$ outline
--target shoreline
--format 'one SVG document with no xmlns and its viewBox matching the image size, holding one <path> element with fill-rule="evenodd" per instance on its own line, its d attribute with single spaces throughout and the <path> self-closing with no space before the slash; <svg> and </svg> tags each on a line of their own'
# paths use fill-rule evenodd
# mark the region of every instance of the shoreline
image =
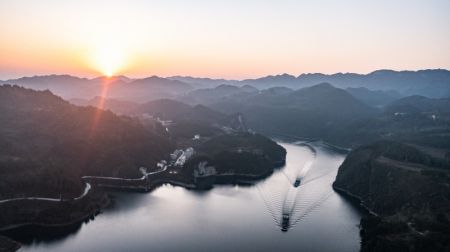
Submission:
<svg viewBox="0 0 450 252">
<path fill-rule="evenodd" d="M 159 179 L 152 181 L 151 185 L 147 188 L 140 186 L 123 186 L 102 184 L 98 184 L 94 186 L 112 190 L 118 189 L 118 191 L 125 192 L 129 191 L 134 192 L 138 191 L 139 192 L 149 193 L 165 184 L 169 184 L 173 186 L 178 186 L 188 190 L 197 190 L 199 191 L 212 189 L 216 185 L 230 184 L 231 185 L 248 185 L 258 180 L 264 179 L 273 174 L 274 170 L 280 168 L 276 166 L 273 170 L 267 173 L 257 175 L 245 174 L 229 174 L 212 176 L 215 181 L 212 184 L 210 188 L 205 188 L 197 185 L 197 184 L 168 179 Z M 110 205 L 111 201 L 107 192 L 105 192 L 107 201 L 101 203 L 101 206 L 75 219 L 63 222 L 53 223 L 47 223 L 31 222 L 14 224 L 0 228 L 0 233 L 3 233 L 17 229 L 31 227 L 35 226 L 45 228 L 62 228 L 80 224 L 98 214 L 103 209 Z M 232 182 L 216 181 L 216 179 L 228 179 L 233 180 Z M 115 181 L 120 180 L 116 178 Z M 248 181 L 241 181 L 246 180 Z"/>
<path fill-rule="evenodd" d="M 226 173 L 210 176 L 214 181 L 211 188 L 200 188 L 194 183 L 186 180 L 182 181 L 179 179 L 175 178 L 176 180 L 165 178 L 166 174 L 162 174 L 153 180 L 148 181 L 148 190 L 142 186 L 119 185 L 121 179 L 119 178 L 114 178 L 112 182 L 119 182 L 117 185 L 113 185 L 105 183 L 92 184 L 93 190 L 89 194 L 97 192 L 96 187 L 105 188 L 105 193 L 109 201 L 94 211 L 91 211 L 80 217 L 69 221 L 56 223 L 38 223 L 34 222 L 28 223 L 23 223 L 8 227 L 7 230 L 17 229 L 30 226 L 36 226 L 44 228 L 49 228 L 50 232 L 56 232 L 50 228 L 66 227 L 80 224 L 84 226 L 83 222 L 87 220 L 92 219 L 92 215 L 96 216 L 100 210 L 104 209 L 114 201 L 109 195 L 109 190 L 116 190 L 120 192 L 125 192 L 130 191 L 134 192 L 138 191 L 147 193 L 157 189 L 165 184 L 182 187 L 187 190 L 201 191 L 210 190 L 216 185 L 248 185 L 255 184 L 255 181 L 266 179 L 284 167 L 280 164 L 286 161 L 279 160 L 278 162 L 272 162 L 272 168 L 265 172 L 258 174 Z M 344 190 L 333 185 L 332 188 L 333 188 L 340 192 L 358 200 L 363 208 L 370 212 L 370 210 L 362 203 L 360 198 Z M 141 184 L 142 180 L 130 181 L 134 184 Z M 24 246 L 28 246 L 28 242 L 21 240 Z M 9 235 L 0 233 L 0 235 L 3 235 L 11 239 Z M 79 232 L 80 227 L 78 227 L 75 232 Z M 106 179 L 100 182 L 107 182 Z M 124 179 L 129 182 L 129 179 Z"/>
<path fill-rule="evenodd" d="M 22 212 L 22 217 L 17 219 L 11 219 L 8 226 L 8 217 L 3 221 L 6 225 L 0 228 L 0 236 L 4 236 L 13 241 L 21 245 L 28 244 L 27 235 L 21 236 L 23 234 L 36 232 L 41 233 L 40 229 L 50 232 L 60 229 L 62 233 L 71 232 L 75 232 L 80 228 L 83 223 L 92 219 L 104 209 L 110 205 L 112 201 L 109 192 L 115 190 L 123 192 L 129 191 L 149 193 L 165 184 L 182 187 L 187 190 L 197 190 L 199 191 L 210 190 L 216 185 L 222 185 L 226 184 L 247 186 L 264 179 L 271 175 L 285 164 L 285 157 L 271 163 L 272 168 L 259 174 L 225 173 L 206 177 L 194 178 L 187 178 L 180 176 L 170 177 L 163 173 L 167 168 L 159 171 L 146 174 L 142 177 L 129 179 L 127 178 L 107 177 L 83 176 L 82 180 L 86 183 L 86 187 L 80 196 L 69 201 L 48 202 L 43 205 L 42 201 L 38 199 L 31 199 L 20 202 L 10 203 L 14 205 L 6 205 L 5 209 L 17 207 L 24 209 Z M 39 216 L 34 216 L 33 211 L 29 211 L 35 203 L 42 209 L 50 208 L 57 212 L 62 211 L 64 215 L 53 218 L 43 218 Z M 5 217 L 14 213 L 8 210 Z M 97 187 L 100 191 L 96 191 Z"/>
<path fill-rule="evenodd" d="M 30 226 L 34 226 L 48 228 L 55 228 L 73 226 L 71 225 L 79 224 L 87 220 L 100 213 L 100 211 L 108 206 L 111 202 L 110 198 L 107 195 L 103 198 L 106 200 L 98 202 L 95 203 L 100 203 L 100 206 L 80 216 L 68 221 L 52 223 L 32 222 L 20 223 L 14 224 L 0 228 L 0 235 L 1 235 L 6 232 L 16 229 L 25 228 Z"/>
<path fill-rule="evenodd" d="M 358 196 L 344 189 L 334 185 L 334 183 L 333 182 L 332 188 L 337 192 L 344 195 L 345 196 L 347 196 L 357 201 L 359 206 L 366 210 L 370 215 L 374 216 L 378 216 L 380 215 L 370 209 L 367 205 L 365 205 L 363 200 Z"/>
</svg>

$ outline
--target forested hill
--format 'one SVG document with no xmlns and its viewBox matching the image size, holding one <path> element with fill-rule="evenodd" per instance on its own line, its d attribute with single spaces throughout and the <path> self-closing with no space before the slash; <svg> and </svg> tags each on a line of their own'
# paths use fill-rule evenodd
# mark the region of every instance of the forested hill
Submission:
<svg viewBox="0 0 450 252">
<path fill-rule="evenodd" d="M 156 162 L 164 158 L 172 149 L 171 143 L 162 133 L 162 129 L 145 127 L 136 120 L 128 117 L 120 117 L 111 112 L 91 107 L 80 107 L 72 105 L 48 91 L 35 91 L 15 86 L 5 85 L 0 87 L 0 184 L 1 198 L 9 198 L 17 196 L 37 196 L 50 197 L 59 196 L 60 191 L 70 195 L 78 195 L 82 188 L 81 176 L 88 175 L 120 176 L 127 177 L 139 177 L 139 166 L 154 167 Z"/>
<path fill-rule="evenodd" d="M 449 251 L 450 223 L 450 154 L 449 150 L 417 145 L 416 144 L 387 141 L 380 141 L 375 143 L 355 149 L 348 156 L 340 168 L 334 183 L 334 188 L 356 197 L 360 199 L 365 206 L 378 215 L 361 219 L 362 251 Z"/>
</svg>

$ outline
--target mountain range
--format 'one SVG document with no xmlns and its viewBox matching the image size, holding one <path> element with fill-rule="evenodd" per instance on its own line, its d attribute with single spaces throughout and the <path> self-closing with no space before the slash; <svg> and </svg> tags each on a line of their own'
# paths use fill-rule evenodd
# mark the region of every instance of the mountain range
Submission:
<svg viewBox="0 0 450 252">
<path fill-rule="evenodd" d="M 169 98 L 178 96 L 194 89 L 190 84 L 184 83 L 179 81 L 153 76 L 141 79 L 130 79 L 124 76 L 118 76 L 109 78 L 105 77 L 101 77 L 90 79 L 82 78 L 66 75 L 50 75 L 46 76 L 23 77 L 22 78 L 4 81 L 0 81 L 0 84 L 7 84 L 16 85 L 37 90 L 50 90 L 55 94 L 67 99 L 91 99 L 92 97 L 99 96 L 122 99 L 130 101 L 145 102 L 152 99 Z"/>
<path fill-rule="evenodd" d="M 235 115 L 241 114 L 245 121 L 245 126 L 255 131 L 271 135 L 288 135 L 305 138 L 321 139 L 332 143 L 350 147 L 359 145 L 379 139 L 390 140 L 394 139 L 426 142 L 443 145 L 446 140 L 450 141 L 447 136 L 449 120 L 450 98 L 430 98 L 417 95 L 402 97 L 393 91 L 372 91 L 365 88 L 338 88 L 328 83 L 321 83 L 316 85 L 295 90 L 284 87 L 277 87 L 261 90 L 248 86 L 237 87 L 230 85 L 221 85 L 215 88 L 205 88 L 192 91 L 175 99 L 163 99 L 155 100 L 145 103 L 138 103 L 105 98 L 102 103 L 100 97 L 89 101 L 72 100 L 74 104 L 96 106 L 103 104 L 104 108 L 120 114 L 135 115 L 147 114 L 166 120 L 173 120 L 178 121 L 179 129 L 189 135 L 193 135 L 196 131 L 208 134 L 215 131 L 209 127 L 214 124 L 227 125 Z"/>
<path fill-rule="evenodd" d="M 103 96 L 131 101 L 144 102 L 151 100 L 165 98 L 175 98 L 186 95 L 193 91 L 197 93 L 207 92 L 219 86 L 222 92 L 232 92 L 232 86 L 243 87 L 250 92 L 277 87 L 283 87 L 295 90 L 320 83 L 327 82 L 338 88 L 349 88 L 350 93 L 364 96 L 365 88 L 374 91 L 380 91 L 381 98 L 372 98 L 371 104 L 376 105 L 384 104 L 389 101 L 400 96 L 420 95 L 432 98 L 441 98 L 450 97 L 450 71 L 442 69 L 434 69 L 432 70 L 406 71 L 379 70 L 366 74 L 344 73 L 328 74 L 315 73 L 303 74 L 296 76 L 285 74 L 264 77 L 255 79 L 235 80 L 200 78 L 185 76 L 177 76 L 164 78 L 156 76 L 137 79 L 132 79 L 125 76 L 117 76 L 109 78 L 101 77 L 89 79 L 66 75 L 53 75 L 26 77 L 1 81 L 0 84 L 6 84 L 17 85 L 38 90 L 48 90 L 67 99 L 90 99 L 96 96 Z M 190 103 L 195 101 L 187 101 Z"/>
<path fill-rule="evenodd" d="M 194 147 L 198 154 L 187 163 L 189 177 L 204 160 L 214 164 L 219 172 L 228 171 L 228 167 L 259 174 L 268 174 L 274 170 L 271 164 L 283 160 L 284 150 L 258 132 L 273 137 L 306 140 L 323 140 L 329 143 L 353 149 L 339 170 L 334 189 L 356 196 L 371 210 L 379 214 L 376 219 L 363 219 L 362 249 L 369 252 L 374 247 L 395 251 L 413 243 L 417 247 L 427 247 L 434 251 L 447 247 L 448 224 L 448 186 L 450 154 L 450 118 L 449 75 L 447 70 L 426 70 L 414 72 L 398 72 L 383 70 L 364 75 L 352 74 L 308 74 L 299 76 L 281 75 L 241 81 L 186 77 L 161 78 L 156 76 L 140 79 L 132 79 L 122 76 L 87 79 L 64 75 L 38 76 L 5 81 L 0 86 L 0 182 L 1 200 L 26 195 L 31 197 L 74 198 L 85 188 L 81 177 L 87 175 L 132 178 L 141 177 L 140 167 L 152 167 L 176 148 Z M 0 224 L 28 223 L 30 219 L 43 219 L 41 213 L 49 213 L 45 219 L 48 223 L 64 221 L 67 216 L 78 216 L 96 211 L 103 205 L 103 194 L 95 190 L 81 201 L 36 205 L 30 201 L 4 204 Z M 268 153 L 279 153 L 272 159 Z M 250 151 L 241 153 L 241 146 Z M 182 172 L 178 176 L 187 176 Z"/>
<path fill-rule="evenodd" d="M 282 86 L 297 89 L 323 82 L 327 82 L 337 87 L 344 88 L 353 87 L 364 87 L 373 90 L 395 90 L 404 96 L 416 94 L 432 97 L 446 97 L 450 96 L 450 71 L 443 69 L 426 69 L 428 70 L 409 71 L 378 70 L 367 74 L 345 73 L 328 74 L 316 73 L 308 73 L 297 76 L 286 74 L 276 75 L 253 79 L 247 79 L 239 81 L 235 80 L 214 79 L 185 77 L 171 77 L 169 78 L 193 84 L 198 82 L 205 86 L 213 87 L 219 85 L 224 84 L 241 86 L 246 85 L 251 85 L 259 89 L 264 89 L 277 86 Z"/>
</svg>

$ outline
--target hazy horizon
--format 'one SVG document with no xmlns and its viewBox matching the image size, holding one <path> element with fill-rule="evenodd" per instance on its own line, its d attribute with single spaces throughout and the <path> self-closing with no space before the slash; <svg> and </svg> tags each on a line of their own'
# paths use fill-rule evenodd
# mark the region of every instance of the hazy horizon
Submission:
<svg viewBox="0 0 450 252">
<path fill-rule="evenodd" d="M 152 77 L 154 76 L 162 78 L 182 77 L 193 78 L 208 78 L 214 80 L 218 80 L 220 79 L 232 81 L 240 81 L 247 80 L 256 79 L 273 76 L 279 76 L 287 74 L 291 76 L 298 77 L 302 75 L 315 74 L 333 75 L 338 74 L 350 74 L 367 75 L 374 72 L 381 71 L 409 72 L 426 71 L 433 71 L 437 70 L 450 71 L 450 69 L 441 68 L 437 68 L 433 69 L 416 69 L 412 70 L 408 69 L 399 70 L 389 69 L 378 69 L 371 71 L 362 73 L 349 71 L 343 72 L 333 72 L 329 73 L 317 72 L 291 73 L 285 73 L 287 72 L 257 76 L 249 78 L 228 78 L 219 76 L 215 77 L 200 76 L 186 75 L 169 75 L 165 76 L 154 74 L 138 76 L 132 76 L 125 74 L 115 74 L 109 77 L 119 77 L 122 76 L 132 79 L 136 79 Z M 104 77 L 108 77 L 104 75 L 100 74 L 96 75 L 80 75 L 65 73 L 44 73 L 42 74 L 33 74 L 14 77 L 12 78 L 5 79 L 0 78 L 0 81 L 5 81 L 23 78 L 27 78 L 47 76 L 61 76 L 65 75 L 75 77 L 88 79 L 92 79 Z"/>
<path fill-rule="evenodd" d="M 136 78 L 147 76 L 198 76 L 211 78 L 244 79 L 284 73 L 295 75 L 302 73 L 324 73 L 329 74 L 341 72 L 368 73 L 378 69 L 407 70 L 450 68 L 450 17 L 447 11 L 450 7 L 450 1 L 377 1 L 363 2 L 354 0 L 342 2 L 326 0 L 305 2 L 289 1 L 228 1 L 224 2 L 212 1 L 103 1 L 46 1 L 6 0 L 1 2 L 0 28 L 2 32 L 0 74 L 2 80 L 26 76 L 54 74 L 68 74 L 77 76 L 92 77 L 103 75 L 124 75 Z"/>
</svg>

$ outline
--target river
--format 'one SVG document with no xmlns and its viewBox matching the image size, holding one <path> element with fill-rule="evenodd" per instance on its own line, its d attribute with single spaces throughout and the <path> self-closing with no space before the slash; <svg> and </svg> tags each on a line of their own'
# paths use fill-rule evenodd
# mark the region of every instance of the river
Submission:
<svg viewBox="0 0 450 252">
<path fill-rule="evenodd" d="M 319 142 L 308 144 L 298 143 L 280 143 L 287 151 L 286 165 L 267 178 L 251 186 L 217 186 L 208 191 L 194 191 L 168 185 L 164 185 L 149 193 L 112 193 L 113 203 L 92 221 L 82 224 L 70 233 L 53 237 L 39 238 L 35 237 L 27 242 L 20 251 L 77 251 L 250 251 L 359 251 L 360 239 L 358 225 L 363 212 L 357 207 L 332 190 L 331 185 L 336 175 L 337 169 L 346 156 Z"/>
</svg>

